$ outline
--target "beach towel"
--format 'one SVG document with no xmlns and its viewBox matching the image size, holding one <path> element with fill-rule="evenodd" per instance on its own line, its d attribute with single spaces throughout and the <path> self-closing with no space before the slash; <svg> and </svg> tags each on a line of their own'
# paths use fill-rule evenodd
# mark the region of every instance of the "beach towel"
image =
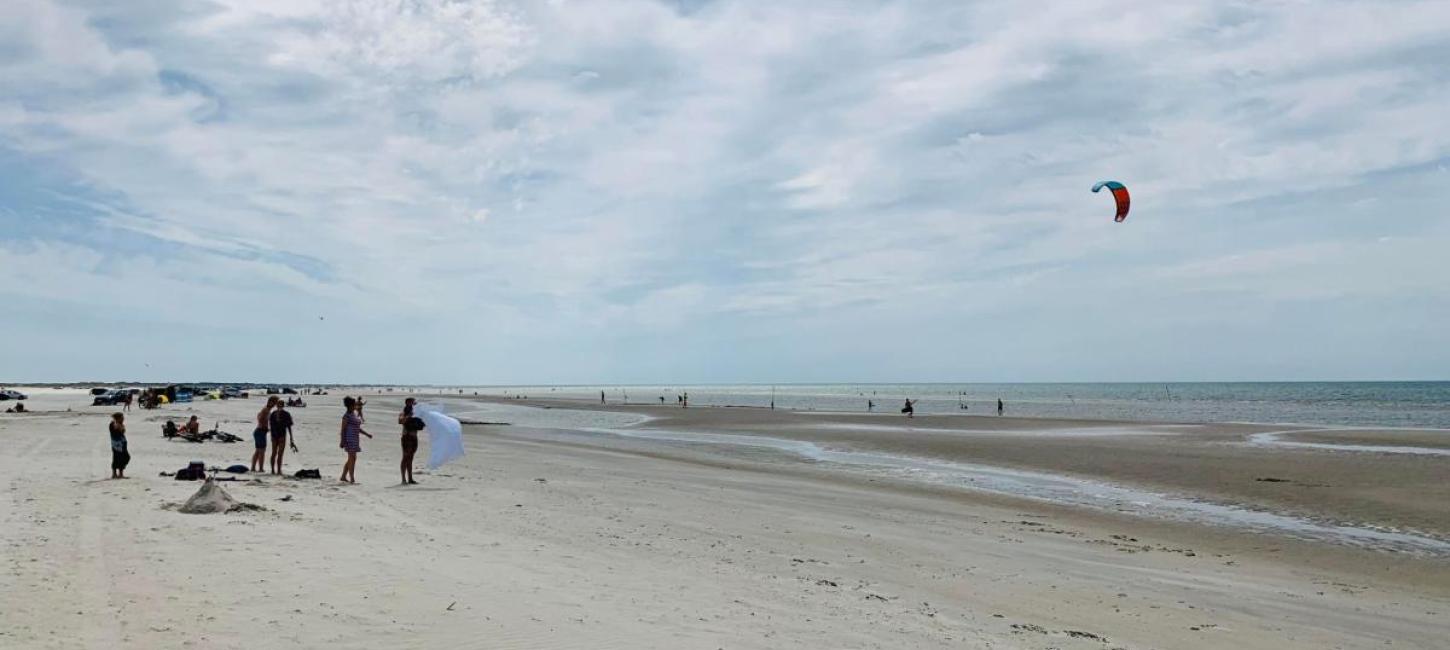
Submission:
<svg viewBox="0 0 1450 650">
<path fill-rule="evenodd" d="M 441 405 L 420 404 L 415 407 L 415 415 L 423 420 L 429 433 L 430 454 L 428 464 L 429 469 L 435 469 L 464 455 L 461 424 L 458 420 L 443 413 Z"/>
</svg>

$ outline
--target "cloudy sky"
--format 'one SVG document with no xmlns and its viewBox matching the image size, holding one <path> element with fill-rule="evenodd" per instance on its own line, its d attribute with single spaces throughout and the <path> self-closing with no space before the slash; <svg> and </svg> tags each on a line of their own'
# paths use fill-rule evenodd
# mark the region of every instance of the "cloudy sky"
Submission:
<svg viewBox="0 0 1450 650">
<path fill-rule="evenodd" d="M 912 2 L 285 0 L 4 0 L 0 41 L 0 380 L 169 379 L 455 383 L 1144 380 L 1450 378 L 1450 10 L 1450 2 L 1261 1 Z M 1129 184 L 1136 203 L 1126 224 L 1113 224 L 1111 198 L 1087 190 L 1108 177 Z"/>
</svg>

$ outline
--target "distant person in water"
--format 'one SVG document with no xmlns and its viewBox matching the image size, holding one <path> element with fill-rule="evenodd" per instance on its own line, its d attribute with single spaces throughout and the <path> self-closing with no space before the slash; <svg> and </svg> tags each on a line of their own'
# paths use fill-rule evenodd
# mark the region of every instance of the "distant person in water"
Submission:
<svg viewBox="0 0 1450 650">
<path fill-rule="evenodd" d="M 266 452 L 269 432 L 269 423 L 271 412 L 281 401 L 277 395 L 269 396 L 267 403 L 256 415 L 253 436 L 255 449 L 251 462 L 250 471 L 260 473 L 265 471 Z"/>
<path fill-rule="evenodd" d="M 606 401 L 605 396 L 605 392 L 601 390 L 600 395 L 600 403 L 605 405 Z"/>
<path fill-rule="evenodd" d="M 908 418 L 914 418 L 914 404 L 915 400 L 906 399 L 903 407 L 901 410 L 902 413 L 906 414 Z"/>
<path fill-rule="evenodd" d="M 130 460 L 127 441 L 125 434 L 126 430 L 123 413 L 117 412 L 112 415 L 112 420 L 109 424 L 109 436 L 112 453 L 111 472 L 111 479 L 124 479 L 124 471 Z"/>
<path fill-rule="evenodd" d="M 398 422 L 402 427 L 401 439 L 402 453 L 402 458 L 400 466 L 401 483 L 405 485 L 413 485 L 418 483 L 413 479 L 413 464 L 418 445 L 418 431 L 415 420 L 414 411 L 416 400 L 410 397 L 405 400 L 404 409 L 399 413 Z"/>
<path fill-rule="evenodd" d="M 688 408 L 688 403 L 689 399 L 688 392 L 684 392 L 682 396 L 682 408 Z"/>
<path fill-rule="evenodd" d="M 868 413 L 874 411 L 874 401 L 868 399 Z"/>
<path fill-rule="evenodd" d="M 1000 417 L 1004 412 L 1004 404 L 1000 397 L 997 401 L 997 413 Z"/>
<path fill-rule="evenodd" d="M 665 405 L 665 398 L 662 394 L 659 398 L 661 405 Z"/>
<path fill-rule="evenodd" d="M 346 452 L 347 456 L 343 470 L 339 480 L 343 482 L 356 483 L 355 473 L 356 455 L 361 452 L 360 443 L 360 436 L 373 437 L 363 429 L 363 418 L 360 411 L 361 407 L 361 401 L 352 397 L 344 397 L 344 405 L 346 410 L 341 422 L 340 433 L 340 447 Z"/>
</svg>

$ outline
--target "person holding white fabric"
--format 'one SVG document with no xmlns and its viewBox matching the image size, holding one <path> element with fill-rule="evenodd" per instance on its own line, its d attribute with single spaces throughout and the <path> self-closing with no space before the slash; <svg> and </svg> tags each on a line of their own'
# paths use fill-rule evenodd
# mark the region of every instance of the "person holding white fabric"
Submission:
<svg viewBox="0 0 1450 650">
<path fill-rule="evenodd" d="M 402 427 L 401 443 L 402 447 L 402 458 L 400 466 L 400 471 L 403 485 L 415 485 L 419 483 L 413 479 L 413 459 L 418 447 L 418 430 L 422 420 L 414 416 L 415 398 L 410 397 L 405 400 L 404 408 L 398 417 L 398 422 Z"/>
</svg>

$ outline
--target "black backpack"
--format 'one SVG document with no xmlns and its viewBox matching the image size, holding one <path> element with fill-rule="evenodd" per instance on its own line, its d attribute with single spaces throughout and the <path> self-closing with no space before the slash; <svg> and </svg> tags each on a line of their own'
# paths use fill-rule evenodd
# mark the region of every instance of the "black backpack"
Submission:
<svg viewBox="0 0 1450 650">
<path fill-rule="evenodd" d="M 414 416 L 406 419 L 404 426 L 410 431 L 416 432 L 425 429 L 426 425 L 423 419 Z"/>
</svg>

